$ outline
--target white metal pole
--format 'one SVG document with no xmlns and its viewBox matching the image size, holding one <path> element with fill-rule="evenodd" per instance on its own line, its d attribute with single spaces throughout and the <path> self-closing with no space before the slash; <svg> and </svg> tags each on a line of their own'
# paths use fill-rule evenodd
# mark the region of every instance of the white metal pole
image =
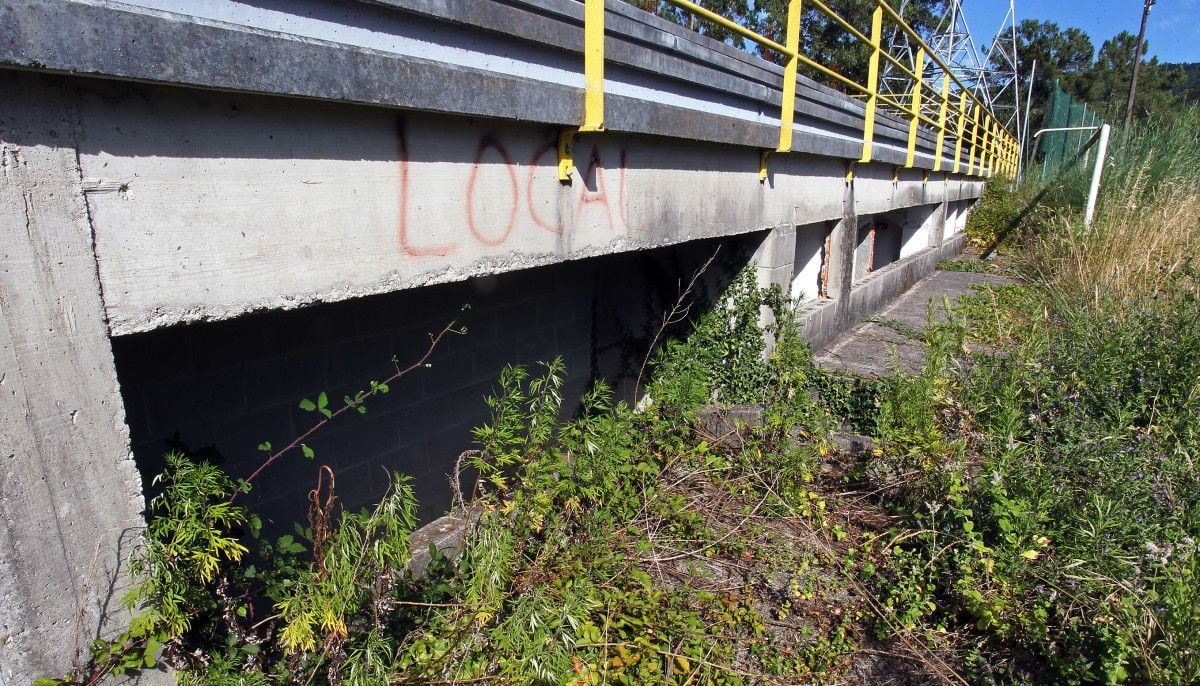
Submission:
<svg viewBox="0 0 1200 686">
<path fill-rule="evenodd" d="M 1110 126 L 1104 123 L 1101 128 L 1097 154 L 1097 159 L 1094 169 L 1085 212 L 1084 226 L 1086 230 L 1090 229 L 1092 223 L 1105 160 L 1110 131 Z"/>
<path fill-rule="evenodd" d="M 1029 126 L 1030 108 L 1032 97 L 1032 92 L 1037 65 L 1037 61 L 1035 58 L 1032 62 L 1025 105 L 1024 122 L 1024 128 L 1020 145 L 1020 150 L 1018 172 L 1018 181 L 1023 178 L 1024 162 L 1026 155 L 1026 149 L 1029 145 Z M 1028 155 L 1031 163 L 1035 153 L 1034 150 L 1030 149 Z"/>
</svg>

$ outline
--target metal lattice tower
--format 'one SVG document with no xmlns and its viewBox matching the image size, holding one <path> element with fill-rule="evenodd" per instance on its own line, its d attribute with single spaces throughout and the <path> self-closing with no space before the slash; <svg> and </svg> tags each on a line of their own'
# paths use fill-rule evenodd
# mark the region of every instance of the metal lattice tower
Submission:
<svg viewBox="0 0 1200 686">
<path fill-rule="evenodd" d="M 996 34 L 993 39 L 984 62 L 987 67 L 987 71 L 992 109 L 997 119 L 1007 128 L 1017 133 L 1019 138 L 1024 138 L 1020 123 L 1021 98 L 1018 75 L 1018 67 L 1019 61 L 1017 52 L 1016 19 L 1014 0 L 1009 0 L 1009 9 Z"/>
<path fill-rule="evenodd" d="M 948 66 L 952 75 L 994 112 L 998 120 L 1007 128 L 1019 134 L 1019 98 L 1014 0 L 1009 0 L 1009 10 L 986 54 L 982 59 L 963 10 L 964 0 L 947 0 L 936 29 L 925 41 L 941 61 Z M 881 91 L 900 101 L 912 91 L 912 79 L 890 62 L 885 61 L 880 80 Z M 896 27 L 889 38 L 889 53 L 911 70 L 915 69 L 915 50 L 907 34 Z M 945 72 L 935 60 L 926 58 L 923 68 L 923 79 L 927 88 L 938 89 Z M 937 105 L 927 97 L 924 108 L 928 115 L 937 111 Z M 909 0 L 902 0 L 899 12 L 904 17 Z M 959 92 L 960 88 L 952 81 L 951 93 Z"/>
</svg>

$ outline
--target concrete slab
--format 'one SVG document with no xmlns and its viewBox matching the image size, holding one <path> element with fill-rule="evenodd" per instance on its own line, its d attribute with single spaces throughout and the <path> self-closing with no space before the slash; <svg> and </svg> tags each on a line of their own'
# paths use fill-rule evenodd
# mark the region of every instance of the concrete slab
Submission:
<svg viewBox="0 0 1200 686">
<path fill-rule="evenodd" d="M 815 362 L 823 368 L 871 377 L 881 377 L 892 373 L 897 367 L 908 373 L 919 373 L 925 361 L 924 334 L 928 323 L 929 307 L 933 302 L 937 321 L 945 321 L 946 314 L 941 302 L 944 297 L 952 303 L 960 296 L 970 294 L 977 285 L 1013 283 L 1012 279 L 983 273 L 943 271 L 939 270 L 925 278 L 870 319 L 851 329 L 818 352 Z"/>
</svg>

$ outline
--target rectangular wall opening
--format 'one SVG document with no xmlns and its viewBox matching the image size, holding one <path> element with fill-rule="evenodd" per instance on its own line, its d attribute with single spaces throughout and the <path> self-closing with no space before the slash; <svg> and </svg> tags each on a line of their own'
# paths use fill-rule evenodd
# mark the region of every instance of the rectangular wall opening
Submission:
<svg viewBox="0 0 1200 686">
<path fill-rule="evenodd" d="M 800 303 L 828 297 L 829 290 L 827 280 L 833 223 L 828 222 L 797 226 L 794 263 L 795 271 L 791 285 L 790 294 L 793 300 Z"/>
<path fill-rule="evenodd" d="M 391 385 L 388 393 L 371 399 L 363 416 L 349 411 L 305 441 L 316 454 L 310 461 L 295 450 L 264 471 L 242 503 L 262 515 L 268 530 L 285 531 L 304 519 L 308 493 L 322 464 L 335 470 L 338 501 L 354 509 L 377 501 L 389 483 L 389 470 L 411 475 L 423 522 L 442 515 L 450 503 L 450 474 L 461 451 L 474 447 L 471 429 L 489 420 L 485 402 L 504 364 L 523 364 L 536 372 L 538 362 L 561 356 L 566 366 L 564 414 L 572 414 L 580 396 L 597 377 L 607 380 L 625 400 L 633 396 L 633 382 L 666 311 L 679 299 L 679 289 L 719 247 L 718 257 L 701 279 L 690 315 L 700 316 L 750 257 L 756 234 L 588 259 L 287 311 L 263 311 L 224 321 L 179 325 L 111 340 L 134 451 L 147 494 L 155 493 L 149 480 L 163 468 L 163 453 L 174 448 L 217 463 L 235 479 L 248 476 L 267 455 L 255 448 L 268 440 L 277 449 L 313 425 L 320 417 L 297 406 L 324 391 L 335 410 L 344 398 L 420 359 L 430 347 L 431 336 L 453 319 L 467 332 L 447 335 L 423 366 Z"/>
</svg>

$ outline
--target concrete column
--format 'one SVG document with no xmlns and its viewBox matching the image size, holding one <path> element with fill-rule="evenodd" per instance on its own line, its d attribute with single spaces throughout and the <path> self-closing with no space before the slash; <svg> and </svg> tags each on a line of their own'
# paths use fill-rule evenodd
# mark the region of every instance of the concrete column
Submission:
<svg viewBox="0 0 1200 686">
<path fill-rule="evenodd" d="M 75 659 L 86 659 L 89 642 L 123 627 L 123 617 L 113 617 L 111 630 L 104 619 L 118 610 L 124 560 L 143 523 L 140 479 L 132 458 L 99 286 L 91 231 L 76 157 L 74 124 L 62 115 L 75 110 L 69 98 L 37 78 L 9 73 L 0 74 L 0 92 L 23 94 L 7 100 L 0 125 L 0 478 L 0 684 L 27 684 L 39 676 L 59 676 L 71 669 Z"/>
<path fill-rule="evenodd" d="M 789 291 L 795 270 L 796 226 L 782 226 L 771 230 L 759 246 L 751 260 L 756 264 L 758 285 L 764 288 L 777 284 L 784 290 L 785 294 Z"/>
<path fill-rule="evenodd" d="M 929 247 L 937 247 L 942 244 L 944 237 L 948 205 L 948 201 L 943 201 L 937 205 L 930 217 L 928 218 L 929 232 Z"/>
<path fill-rule="evenodd" d="M 828 293 L 830 298 L 841 299 L 849 296 L 853 282 L 854 259 L 858 230 L 858 218 L 855 212 L 854 183 L 849 181 L 845 187 L 843 198 L 843 217 L 833 228 L 830 244 L 828 279 Z"/>
</svg>

